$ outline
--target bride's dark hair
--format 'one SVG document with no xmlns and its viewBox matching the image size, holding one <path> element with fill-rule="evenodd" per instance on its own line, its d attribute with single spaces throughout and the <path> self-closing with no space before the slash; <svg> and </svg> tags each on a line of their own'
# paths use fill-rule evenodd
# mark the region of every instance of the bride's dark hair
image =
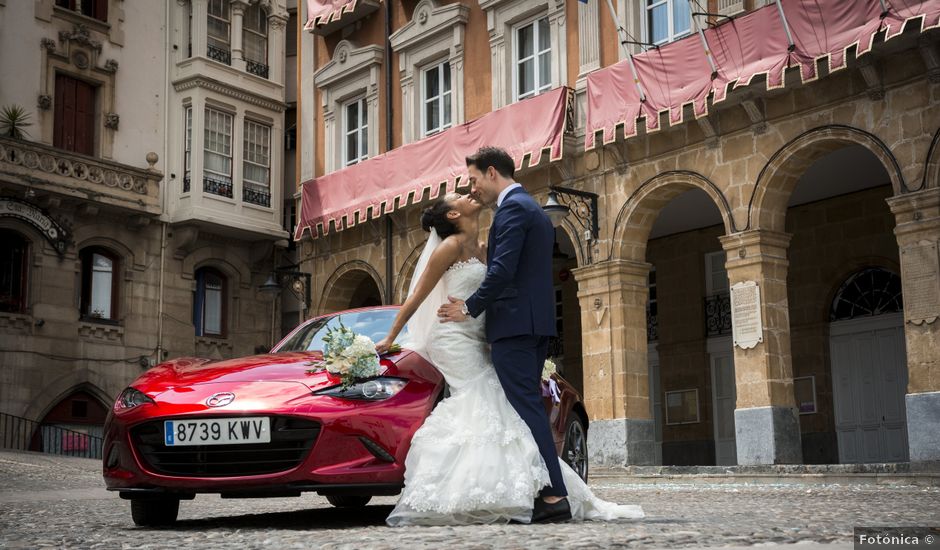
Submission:
<svg viewBox="0 0 940 550">
<path fill-rule="evenodd" d="M 425 231 L 430 232 L 431 228 L 434 228 L 442 240 L 451 235 L 458 233 L 459 231 L 455 224 L 447 218 L 447 213 L 453 208 L 446 199 L 446 197 L 442 197 L 424 210 L 421 219 L 421 225 Z"/>
</svg>

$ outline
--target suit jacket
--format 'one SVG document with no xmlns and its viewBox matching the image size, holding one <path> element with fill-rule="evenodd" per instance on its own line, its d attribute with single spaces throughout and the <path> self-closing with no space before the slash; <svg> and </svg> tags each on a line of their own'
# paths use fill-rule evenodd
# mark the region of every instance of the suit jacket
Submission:
<svg viewBox="0 0 940 550">
<path fill-rule="evenodd" d="M 509 337 L 525 335 L 556 336 L 554 309 L 555 305 L 552 275 L 552 255 L 555 236 L 551 222 L 537 202 L 524 189 L 518 188 L 509 192 L 495 212 L 488 243 L 488 266 L 485 278 L 478 290 L 465 301 L 470 315 L 476 317 L 486 311 L 486 338 L 490 342 Z"/>
</svg>

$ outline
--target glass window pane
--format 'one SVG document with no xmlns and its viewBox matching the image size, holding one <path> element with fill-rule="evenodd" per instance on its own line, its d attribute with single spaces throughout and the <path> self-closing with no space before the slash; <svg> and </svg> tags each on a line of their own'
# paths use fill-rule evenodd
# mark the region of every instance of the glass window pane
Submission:
<svg viewBox="0 0 940 550">
<path fill-rule="evenodd" d="M 451 70 L 450 66 L 448 62 L 444 62 L 442 65 L 443 79 L 443 92 L 446 93 L 451 91 Z"/>
<path fill-rule="evenodd" d="M 346 118 L 347 124 L 346 131 L 349 132 L 359 127 L 358 117 L 359 118 L 358 112 L 359 104 L 357 100 L 357 102 L 353 102 L 347 105 L 346 112 Z"/>
<path fill-rule="evenodd" d="M 108 319 L 112 318 L 111 311 L 112 281 L 112 261 L 108 258 L 99 254 L 93 254 L 92 259 L 91 301 L 88 312 L 92 316 Z"/>
<path fill-rule="evenodd" d="M 435 100 L 425 103 L 426 132 L 437 130 L 440 126 L 439 101 Z"/>
<path fill-rule="evenodd" d="M 452 95 L 448 92 L 443 99 L 443 127 L 449 127 L 452 121 L 451 116 L 451 108 L 452 110 L 451 99 Z"/>
<path fill-rule="evenodd" d="M 361 125 L 365 127 L 368 123 L 368 111 L 366 107 L 365 100 L 358 100 L 358 107 L 361 112 Z"/>
<path fill-rule="evenodd" d="M 538 35 L 539 51 L 542 51 L 550 49 L 550 41 L 549 22 L 547 17 L 539 20 L 538 23 Z"/>
<path fill-rule="evenodd" d="M 517 66 L 518 74 L 518 95 L 521 97 L 526 95 L 534 91 L 534 69 L 535 65 L 534 60 L 531 59 Z"/>
<path fill-rule="evenodd" d="M 650 39 L 654 44 L 668 39 L 668 5 L 664 3 L 652 8 L 649 12 L 649 19 L 648 24 L 650 31 Z"/>
<path fill-rule="evenodd" d="M 355 161 L 358 157 L 358 132 L 354 132 L 346 135 L 346 151 L 345 160 L 347 164 Z"/>
<path fill-rule="evenodd" d="M 425 99 L 433 98 L 438 96 L 440 92 L 439 89 L 439 74 L 438 67 L 425 71 Z"/>
<path fill-rule="evenodd" d="M 517 59 L 523 59 L 532 55 L 533 55 L 533 32 L 534 28 L 532 24 L 522 27 L 517 30 L 517 40 L 518 44 L 517 49 L 518 55 Z"/>
<path fill-rule="evenodd" d="M 204 324 L 203 329 L 204 333 L 211 334 L 220 335 L 222 331 L 222 292 L 220 286 L 210 285 L 207 280 L 205 292 L 204 313 Z"/>
<path fill-rule="evenodd" d="M 550 87 L 551 83 L 550 51 L 539 56 L 539 81 L 538 86 L 540 90 L 547 87 Z"/>
<path fill-rule="evenodd" d="M 672 5 L 673 11 L 673 32 L 674 36 L 683 34 L 689 32 L 691 24 L 691 15 L 689 3 L 685 0 L 674 0 Z"/>
</svg>

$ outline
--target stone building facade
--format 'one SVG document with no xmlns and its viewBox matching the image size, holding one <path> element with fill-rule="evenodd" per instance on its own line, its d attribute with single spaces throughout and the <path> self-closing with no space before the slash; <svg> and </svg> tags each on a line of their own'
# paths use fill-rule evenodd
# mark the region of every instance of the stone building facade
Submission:
<svg viewBox="0 0 940 550">
<path fill-rule="evenodd" d="M 31 115 L 26 137 L 0 137 L 0 248 L 2 252 L 0 336 L 0 413 L 96 433 L 116 396 L 145 369 L 171 356 L 236 357 L 267 349 L 282 330 L 274 299 L 258 290 L 276 265 L 286 261 L 283 201 L 293 193 L 294 181 L 284 184 L 285 36 L 290 13 L 282 2 L 201 0 L 160 2 L 33 0 L 0 3 L 0 54 L 6 75 L 0 94 L 0 105 L 20 105 Z"/>
<path fill-rule="evenodd" d="M 427 0 L 388 3 L 360 1 L 340 17 L 310 20 L 300 48 L 300 182 L 314 187 L 318 178 L 435 132 L 415 110 L 439 97 L 414 83 L 450 68 L 451 122 L 456 125 L 518 101 L 524 48 L 533 24 L 549 57 L 534 92 L 561 86 L 571 88 L 574 125 L 566 138 L 563 160 L 517 171 L 517 179 L 543 204 L 552 185 L 596 193 L 599 234 L 595 239 L 573 213 L 557 228 L 556 271 L 558 324 L 564 336 L 552 345 L 566 377 L 582 391 L 590 419 L 589 446 L 593 462 L 604 464 L 734 464 L 928 461 L 940 459 L 940 353 L 936 344 L 940 306 L 940 180 L 940 53 L 935 21 L 913 20 L 890 43 L 876 37 L 872 52 L 856 60 L 850 47 L 846 70 L 830 71 L 820 62 L 820 77 L 805 83 L 789 68 L 784 86 L 772 90 L 761 77 L 737 89 L 705 116 L 625 138 L 587 150 L 583 147 L 586 76 L 624 59 L 628 50 L 618 50 L 617 31 L 604 3 L 551 0 L 492 0 L 464 2 Z M 312 274 L 313 314 L 378 303 L 401 303 L 426 235 L 417 224 L 426 195 L 417 204 L 323 235 L 299 234 L 298 253 L 303 269 Z M 642 43 L 694 39 L 695 27 L 676 16 L 667 24 L 644 3 L 620 1 L 616 16 L 630 38 Z M 757 340 L 744 346 L 733 343 L 731 290 L 757 287 L 760 328 Z M 370 115 L 363 147 L 344 157 L 342 113 L 360 99 Z M 763 2 L 707 2 L 708 12 L 738 14 L 761 8 Z M 664 2 L 662 10 L 673 17 L 684 3 Z M 391 57 L 383 54 L 387 17 Z"/>
</svg>

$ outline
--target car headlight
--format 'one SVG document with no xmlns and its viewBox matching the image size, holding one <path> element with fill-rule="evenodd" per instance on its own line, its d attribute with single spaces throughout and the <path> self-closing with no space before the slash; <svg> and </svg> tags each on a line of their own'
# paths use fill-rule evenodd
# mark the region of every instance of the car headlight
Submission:
<svg viewBox="0 0 940 550">
<path fill-rule="evenodd" d="M 127 410 L 146 404 L 155 404 L 154 400 L 142 392 L 132 387 L 128 387 L 119 396 L 115 404 L 115 410 Z"/>
<path fill-rule="evenodd" d="M 387 399 L 395 395 L 407 384 L 407 380 L 389 377 L 380 377 L 353 384 L 345 389 L 341 386 L 335 386 L 314 392 L 314 395 L 325 395 L 338 398 L 357 400 L 376 401 Z"/>
</svg>

